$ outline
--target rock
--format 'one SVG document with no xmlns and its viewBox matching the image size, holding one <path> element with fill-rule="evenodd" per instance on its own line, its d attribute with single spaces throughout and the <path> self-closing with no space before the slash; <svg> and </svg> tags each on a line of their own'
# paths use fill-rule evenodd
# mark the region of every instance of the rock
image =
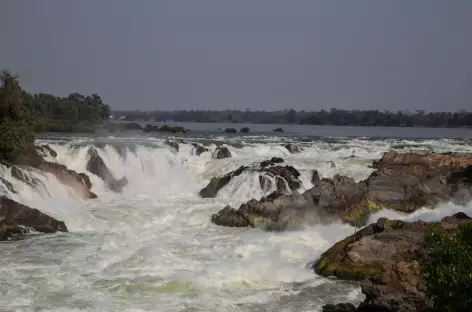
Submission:
<svg viewBox="0 0 472 312">
<path fill-rule="evenodd" d="M 439 153 L 429 153 L 425 154 L 413 153 L 400 153 L 393 151 L 385 153 L 384 154 L 381 159 L 373 162 L 373 167 L 377 169 L 384 168 L 394 168 L 399 166 L 410 167 L 425 167 L 430 169 L 434 168 L 439 169 L 451 169 L 470 166 L 472 165 L 472 154 L 454 153 L 443 154 Z"/>
<path fill-rule="evenodd" d="M 285 147 L 289 152 L 293 154 L 300 153 L 301 151 L 299 147 L 296 145 L 291 143 L 286 145 L 285 146 Z"/>
<path fill-rule="evenodd" d="M 275 132 L 284 132 L 284 129 L 282 128 L 276 128 L 272 131 Z"/>
<path fill-rule="evenodd" d="M 332 161 L 328 161 L 328 163 L 331 169 L 332 168 L 336 168 L 336 166 L 334 162 Z"/>
<path fill-rule="evenodd" d="M 47 157 L 49 155 L 53 157 L 57 157 L 57 152 L 53 150 L 50 146 L 46 144 L 46 145 L 35 146 L 35 148 L 39 155 L 43 157 Z"/>
<path fill-rule="evenodd" d="M 223 187 L 228 184 L 233 177 L 238 176 L 245 170 L 249 167 L 241 166 L 236 170 L 229 173 L 221 177 L 216 177 L 211 179 L 208 185 L 204 188 L 199 193 L 202 198 L 210 198 L 215 197 L 218 191 Z"/>
<path fill-rule="evenodd" d="M 251 130 L 247 127 L 244 127 L 240 129 L 240 132 L 243 133 L 249 133 L 250 131 Z"/>
<path fill-rule="evenodd" d="M 161 127 L 153 125 L 148 124 L 143 128 L 143 132 L 158 132 L 177 133 L 184 133 L 189 131 L 183 128 L 184 127 L 176 126 L 162 125 Z"/>
<path fill-rule="evenodd" d="M 220 189 L 228 184 L 231 180 L 233 178 L 240 175 L 244 172 L 256 172 L 261 174 L 259 181 L 262 189 L 271 188 L 270 181 L 267 177 L 273 177 L 276 181 L 278 190 L 282 192 L 288 192 L 286 184 L 290 190 L 297 190 L 301 185 L 299 178 L 300 174 L 294 167 L 288 166 L 262 167 L 264 168 L 242 166 L 237 169 L 223 176 L 212 178 L 207 186 L 200 191 L 200 196 L 203 198 L 215 197 Z"/>
<path fill-rule="evenodd" d="M 207 152 L 208 152 L 208 149 L 200 144 L 196 143 L 191 144 L 194 146 L 195 150 L 195 154 L 198 156 L 200 156 L 202 153 Z"/>
<path fill-rule="evenodd" d="M 165 144 L 172 148 L 175 152 L 179 152 L 179 144 L 176 142 L 167 140 L 163 143 Z"/>
<path fill-rule="evenodd" d="M 98 154 L 95 148 L 90 148 L 88 151 L 90 158 L 87 163 L 86 168 L 88 171 L 98 176 L 105 182 L 109 189 L 115 192 L 121 192 L 123 187 L 127 185 L 128 181 L 127 182 L 126 176 L 119 180 L 115 179 L 114 177 L 106 165 L 103 160 Z"/>
<path fill-rule="evenodd" d="M 319 174 L 317 170 L 313 170 L 312 174 L 311 183 L 314 185 L 318 184 L 320 182 L 320 178 Z"/>
<path fill-rule="evenodd" d="M 225 131 L 225 133 L 237 133 L 237 130 L 234 128 L 226 128 Z"/>
<path fill-rule="evenodd" d="M 11 192 L 13 193 L 17 193 L 17 192 L 14 188 L 12 184 L 7 180 L 4 178 L 0 176 L 0 183 L 1 181 L 6 188 L 7 189 Z"/>
<path fill-rule="evenodd" d="M 442 202 L 452 200 L 458 204 L 468 203 L 472 198 L 472 169 L 468 167 L 456 167 L 444 159 L 444 154 L 433 159 L 441 158 L 441 161 L 431 162 L 442 166 L 431 168 L 422 166 L 402 165 L 396 164 L 392 167 L 385 164 L 375 171 L 366 179 L 357 183 L 352 178 L 336 175 L 331 179 L 325 178 L 321 179 L 313 174 L 313 187 L 301 195 L 295 193 L 292 197 L 288 196 L 283 201 L 286 206 L 281 206 L 277 204 L 273 214 L 256 215 L 265 209 L 252 209 L 251 218 L 258 221 L 249 224 L 264 223 L 275 223 L 280 229 L 284 223 L 289 223 L 291 227 L 300 222 L 306 222 L 298 217 L 302 214 L 308 216 L 306 221 L 329 222 L 335 219 L 339 219 L 356 227 L 365 225 L 371 214 L 385 208 L 409 213 L 423 207 L 433 207 Z M 272 187 L 272 180 L 269 176 L 284 175 L 279 173 L 271 175 L 270 172 L 259 178 L 260 185 L 266 191 Z M 291 181 L 284 177 L 276 180 L 278 193 L 286 194 L 288 190 L 284 186 L 284 180 Z M 264 167 L 272 164 L 268 161 L 261 162 L 261 167 L 269 169 L 274 167 Z M 268 206 L 267 199 L 261 199 L 259 206 Z M 237 211 L 244 215 L 243 204 Z M 250 207 L 257 207 L 257 203 L 253 201 Z M 289 188 L 293 191 L 298 188 L 294 185 Z M 305 199 L 300 201 L 299 195 Z M 265 173 L 260 168 L 258 172 Z M 401 157 L 394 157 L 394 159 L 401 159 Z M 282 214 L 284 219 L 279 219 Z M 289 220 L 292 216 L 294 220 Z"/>
<path fill-rule="evenodd" d="M 273 165 L 278 163 L 282 163 L 285 161 L 281 158 L 277 157 L 273 157 L 269 160 L 266 160 L 261 162 L 260 165 L 262 168 Z"/>
<path fill-rule="evenodd" d="M 67 232 L 67 228 L 64 222 L 60 221 L 40 212 L 40 211 L 21 204 L 4 196 L 0 196 L 0 239 L 7 239 L 15 234 L 25 233 L 28 230 L 23 228 L 24 227 L 33 229 L 36 231 L 44 233 L 54 233 L 58 231 Z"/>
<path fill-rule="evenodd" d="M 216 214 L 212 215 L 211 221 L 214 223 L 227 226 L 230 227 L 244 227 L 248 226 L 249 222 L 248 221 L 245 217 L 229 206 L 226 206 L 225 208 L 220 211 Z"/>
<path fill-rule="evenodd" d="M 84 173 L 77 173 L 76 171 L 70 170 L 65 166 L 60 164 L 44 161 L 37 168 L 45 172 L 48 172 L 56 176 L 57 179 L 63 184 L 71 188 L 84 199 L 94 198 L 98 197 L 94 193 L 90 191 L 92 184 L 88 176 Z"/>
<path fill-rule="evenodd" d="M 316 273 L 325 276 L 335 276 L 341 279 L 350 280 L 362 280 L 361 286 L 362 292 L 366 295 L 366 299 L 356 311 L 419 311 L 425 307 L 431 306 L 431 301 L 425 296 L 425 286 L 421 276 L 419 262 L 425 257 L 424 236 L 425 231 L 433 226 L 439 226 L 448 231 L 456 230 L 459 225 L 464 222 L 470 222 L 470 218 L 463 213 L 459 213 L 438 222 L 407 222 L 382 218 L 339 242 L 322 254 L 313 267 Z"/>
<path fill-rule="evenodd" d="M 223 146 L 216 149 L 214 156 L 214 158 L 218 159 L 229 158 L 232 156 L 231 153 L 228 148 Z"/>
<path fill-rule="evenodd" d="M 353 304 L 349 303 L 341 303 L 339 304 L 328 304 L 322 307 L 322 312 L 354 312 L 356 311 L 356 307 Z"/>
</svg>

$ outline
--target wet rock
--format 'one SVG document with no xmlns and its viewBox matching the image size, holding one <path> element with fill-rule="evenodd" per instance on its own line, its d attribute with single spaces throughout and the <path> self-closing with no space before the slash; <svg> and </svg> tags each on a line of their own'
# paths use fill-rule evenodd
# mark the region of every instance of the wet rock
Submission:
<svg viewBox="0 0 472 312">
<path fill-rule="evenodd" d="M 226 128 L 225 131 L 225 133 L 237 133 L 237 130 L 234 128 Z"/>
<path fill-rule="evenodd" d="M 249 223 L 247 219 L 241 214 L 229 206 L 226 206 L 225 208 L 220 211 L 216 214 L 212 215 L 211 221 L 214 223 L 230 227 L 244 227 L 248 226 Z"/>
<path fill-rule="evenodd" d="M 55 219 L 37 210 L 21 204 L 4 196 L 0 196 L 0 239 L 8 239 L 13 235 L 25 233 L 29 227 L 36 231 L 44 233 L 54 233 L 58 231 L 67 232 L 67 228 L 64 222 Z"/>
<path fill-rule="evenodd" d="M 431 305 L 431 301 L 425 296 L 425 286 L 421 276 L 419 263 L 426 254 L 424 243 L 424 232 L 433 226 L 438 226 L 449 231 L 455 231 L 462 222 L 470 222 L 470 218 L 463 213 L 459 213 L 438 222 L 407 222 L 382 218 L 352 235 L 338 242 L 320 256 L 313 267 L 316 273 L 325 276 L 335 276 L 341 279 L 352 280 L 362 280 L 361 286 L 362 292 L 366 295 L 366 299 L 356 311 L 418 311 Z"/>
<path fill-rule="evenodd" d="M 63 184 L 71 188 L 84 199 L 94 198 L 98 197 L 94 193 L 90 191 L 92 185 L 88 176 L 84 173 L 77 173 L 76 171 L 70 170 L 65 166 L 60 164 L 44 161 L 37 167 L 44 172 L 48 172 L 56 176 L 57 179 Z"/>
<path fill-rule="evenodd" d="M 288 166 L 262 167 L 264 168 L 254 167 L 242 166 L 235 170 L 223 176 L 212 178 L 206 187 L 200 191 L 200 196 L 203 198 L 215 197 L 220 189 L 229 183 L 231 179 L 242 174 L 244 172 L 256 172 L 262 175 L 258 178 L 262 189 L 267 189 L 271 187 L 271 181 L 267 177 L 272 177 L 276 181 L 277 189 L 284 192 L 288 192 L 287 185 L 290 190 L 297 190 L 301 185 L 299 178 L 300 174 L 294 167 Z"/>
<path fill-rule="evenodd" d="M 275 132 L 284 132 L 284 129 L 282 128 L 276 128 L 272 131 Z"/>
<path fill-rule="evenodd" d="M 44 183 L 42 181 L 35 177 L 31 175 L 30 170 L 32 170 L 31 167 L 22 166 L 21 168 L 18 166 L 13 165 L 12 167 L 11 165 L 11 175 L 16 179 L 23 182 L 33 189 L 37 190 L 42 187 L 42 189 L 45 189 Z"/>
<path fill-rule="evenodd" d="M 336 166 L 334 162 L 332 161 L 328 161 L 328 163 L 331 169 L 332 168 L 336 168 Z"/>
<path fill-rule="evenodd" d="M 249 168 L 245 166 L 241 166 L 236 170 L 229 173 L 221 177 L 216 177 L 211 179 L 208 185 L 204 188 L 199 193 L 202 198 L 211 198 L 216 196 L 218 191 L 223 187 L 228 184 L 233 177 L 238 176 L 243 173 L 243 171 Z"/>
<path fill-rule="evenodd" d="M 260 165 L 263 169 L 265 167 L 274 165 L 279 163 L 283 163 L 284 161 L 284 159 L 277 157 L 273 157 L 269 160 L 266 160 L 261 162 Z"/>
<path fill-rule="evenodd" d="M 179 144 L 177 142 L 166 140 L 164 143 L 170 147 L 176 152 L 179 152 Z"/>
<path fill-rule="evenodd" d="M 95 148 L 90 148 L 88 151 L 90 158 L 87 163 L 86 168 L 88 171 L 96 175 L 102 179 L 107 185 L 109 189 L 115 192 L 121 192 L 123 187 L 127 185 L 128 182 L 126 176 L 119 180 L 115 179 L 114 177 L 106 165 L 103 160 L 98 154 Z"/>
<path fill-rule="evenodd" d="M 384 168 L 411 167 L 409 168 L 424 167 L 431 169 L 451 169 L 470 166 L 472 165 L 472 154 L 456 153 L 440 154 L 442 153 L 428 153 L 424 154 L 416 153 L 400 153 L 393 151 L 391 151 L 384 154 L 381 159 L 373 162 L 373 167 L 377 169 Z"/>
<path fill-rule="evenodd" d="M 300 153 L 301 151 L 299 147 L 296 145 L 291 143 L 286 145 L 285 146 L 285 147 L 289 152 L 293 154 Z"/>
<path fill-rule="evenodd" d="M 232 156 L 231 153 L 227 147 L 223 146 L 216 149 L 214 156 L 214 158 L 218 159 L 229 158 Z"/>
<path fill-rule="evenodd" d="M 319 174 L 317 170 L 313 170 L 311 179 L 311 183 L 314 185 L 318 184 L 320 182 L 320 178 Z"/>
<path fill-rule="evenodd" d="M 353 304 L 349 303 L 341 303 L 339 304 L 328 304 L 322 307 L 322 312 L 354 312 L 356 311 L 356 307 Z"/>
<path fill-rule="evenodd" d="M 240 129 L 240 132 L 243 133 L 249 133 L 250 131 L 251 130 L 247 127 L 244 127 Z"/>
<path fill-rule="evenodd" d="M 191 144 L 194 146 L 195 150 L 195 154 L 198 156 L 200 156 L 202 153 L 207 152 L 208 152 L 208 149 L 200 144 L 196 143 Z"/>
</svg>

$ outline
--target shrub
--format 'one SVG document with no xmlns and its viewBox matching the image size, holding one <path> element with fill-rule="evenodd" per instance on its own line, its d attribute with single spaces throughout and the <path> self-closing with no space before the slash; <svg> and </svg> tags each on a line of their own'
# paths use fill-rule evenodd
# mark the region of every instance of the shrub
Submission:
<svg viewBox="0 0 472 312">
<path fill-rule="evenodd" d="M 430 311 L 453 311 L 457 312 L 466 311 L 472 311 L 472 222 L 467 222 L 460 225 L 458 230 L 451 233 L 439 228 L 434 228 L 427 233 L 426 232 L 425 241 L 428 253 L 421 264 L 423 277 L 427 288 L 427 295 L 434 301 L 434 308 Z"/>
</svg>

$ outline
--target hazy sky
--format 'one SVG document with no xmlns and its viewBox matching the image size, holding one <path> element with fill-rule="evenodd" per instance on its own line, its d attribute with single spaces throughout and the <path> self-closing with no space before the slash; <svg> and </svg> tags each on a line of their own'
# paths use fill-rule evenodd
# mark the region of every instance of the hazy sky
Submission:
<svg viewBox="0 0 472 312">
<path fill-rule="evenodd" d="M 472 0 L 355 0 L 213 0 L 0 0 L 0 65 L 20 74 L 22 85 L 29 91 L 66 95 L 73 92 L 98 93 L 114 109 L 226 109 L 230 108 L 318 110 L 322 108 L 399 109 L 454 110 L 463 108 L 472 110 Z"/>
</svg>

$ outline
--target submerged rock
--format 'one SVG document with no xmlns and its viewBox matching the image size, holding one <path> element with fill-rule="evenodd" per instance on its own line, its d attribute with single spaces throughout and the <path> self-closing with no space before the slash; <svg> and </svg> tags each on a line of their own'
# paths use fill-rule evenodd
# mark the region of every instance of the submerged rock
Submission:
<svg viewBox="0 0 472 312">
<path fill-rule="evenodd" d="M 86 168 L 88 171 L 96 175 L 102 179 L 107 185 L 109 189 L 115 192 L 121 192 L 123 187 L 127 185 L 128 181 L 126 176 L 119 180 L 115 179 L 114 177 L 106 165 L 103 160 L 98 154 L 95 148 L 90 148 L 88 151 L 90 158 L 87 163 Z"/>
<path fill-rule="evenodd" d="M 451 231 L 455 230 L 460 223 L 472 221 L 469 217 L 462 212 L 451 217 L 444 218 L 441 222 L 407 222 L 382 218 L 339 242 L 322 254 L 313 267 L 316 273 L 325 276 L 335 276 L 341 279 L 352 280 L 362 280 L 361 286 L 362 292 L 366 295 L 366 299 L 356 311 L 418 311 L 431 305 L 431 301 L 425 296 L 425 286 L 420 273 L 419 263 L 426 253 L 424 245 L 424 232 L 433 226 L 439 226 L 446 230 Z"/>
<path fill-rule="evenodd" d="M 215 152 L 214 157 L 214 158 L 218 159 L 229 158 L 232 156 L 231 153 L 227 147 L 223 146 L 224 147 L 218 147 Z"/>
<path fill-rule="evenodd" d="M 53 233 L 58 231 L 67 232 L 67 228 L 64 222 L 55 219 L 37 210 L 21 204 L 4 196 L 0 196 L 0 240 L 8 239 L 17 234 L 21 234 L 27 232 L 29 227 L 30 228 L 36 231 L 44 233 Z"/>
</svg>

